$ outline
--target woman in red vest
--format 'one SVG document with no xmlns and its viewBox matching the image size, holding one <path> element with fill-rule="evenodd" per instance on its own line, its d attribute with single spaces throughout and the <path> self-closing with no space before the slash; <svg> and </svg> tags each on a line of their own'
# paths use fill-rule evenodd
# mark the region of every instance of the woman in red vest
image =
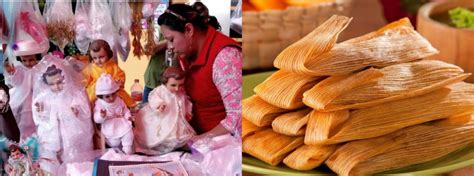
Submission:
<svg viewBox="0 0 474 176">
<path fill-rule="evenodd" d="M 200 16 L 197 10 L 188 5 L 180 4 L 173 4 L 159 17 L 158 21 L 161 31 L 168 42 L 168 48 L 173 50 L 176 54 L 180 55 L 180 62 L 182 67 L 186 74 L 185 87 L 187 93 L 190 97 L 193 104 L 193 117 L 190 123 L 199 135 L 194 140 L 205 137 L 210 137 L 229 133 L 240 138 L 241 132 L 241 107 L 242 91 L 241 89 L 242 77 L 241 67 L 242 55 L 240 46 L 232 39 L 216 31 L 216 29 L 208 25 L 206 17 Z"/>
</svg>

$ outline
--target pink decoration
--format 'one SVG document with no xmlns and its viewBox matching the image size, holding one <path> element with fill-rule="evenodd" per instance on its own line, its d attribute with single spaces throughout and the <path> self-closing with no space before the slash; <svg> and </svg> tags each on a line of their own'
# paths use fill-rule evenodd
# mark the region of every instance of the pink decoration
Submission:
<svg viewBox="0 0 474 176">
<path fill-rule="evenodd" d="M 46 32 L 44 27 L 37 23 L 36 23 L 30 19 L 31 15 L 30 16 L 30 12 L 21 12 L 20 15 L 21 24 L 23 28 L 23 30 L 31 36 L 37 43 L 41 43 L 44 38 L 46 38 Z"/>
</svg>

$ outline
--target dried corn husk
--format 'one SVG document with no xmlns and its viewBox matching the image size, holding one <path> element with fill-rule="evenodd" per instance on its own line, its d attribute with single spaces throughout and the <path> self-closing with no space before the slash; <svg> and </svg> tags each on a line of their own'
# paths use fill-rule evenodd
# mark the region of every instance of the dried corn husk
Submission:
<svg viewBox="0 0 474 176">
<path fill-rule="evenodd" d="M 297 109 L 305 106 L 302 101 L 303 93 L 315 85 L 320 78 L 321 77 L 311 77 L 299 75 L 285 71 L 279 70 L 273 74 L 263 82 L 254 88 L 254 92 L 261 98 L 267 102 L 271 104 L 280 108 L 287 109 Z"/>
<path fill-rule="evenodd" d="M 291 71 L 301 74 L 309 72 L 304 66 L 304 63 L 306 59 L 312 58 L 330 50 L 335 44 L 338 36 L 340 32 L 345 29 L 351 20 L 351 18 L 340 16 L 334 15 L 310 33 L 295 43 L 291 45 L 282 51 L 276 58 L 274 62 L 274 66 L 282 70 Z"/>
<path fill-rule="evenodd" d="M 378 78 L 382 77 L 383 73 L 379 70 L 371 68 L 364 71 L 357 73 L 353 75 L 343 76 L 333 76 L 326 79 L 322 81 L 312 88 L 303 94 L 303 103 L 315 109 L 320 110 L 324 110 L 326 105 L 335 99 L 340 95 L 353 89 L 357 87 L 368 83 L 373 82 Z"/>
<path fill-rule="evenodd" d="M 310 113 L 311 109 L 304 109 L 293 112 L 286 113 L 279 116 L 272 122 L 272 127 L 275 132 L 286 135 L 291 136 L 301 136 L 305 134 L 306 129 L 306 125 L 308 121 L 309 111 Z"/>
<path fill-rule="evenodd" d="M 428 161 L 439 158 L 463 147 L 474 141 L 474 121 L 472 118 L 468 123 L 460 124 L 458 119 L 454 119 L 455 123 L 451 123 L 452 119 L 450 118 L 439 122 L 427 123 L 405 128 L 396 132 L 381 137 L 350 142 L 337 149 L 326 162 L 326 163 L 332 170 L 341 175 L 367 175 L 379 172 L 403 167 Z M 388 147 L 381 149 L 380 145 L 390 145 Z M 462 122 L 466 118 L 462 118 Z M 384 141 L 383 143 L 378 141 Z"/>
<path fill-rule="evenodd" d="M 302 145 L 303 145 L 303 137 L 291 137 L 283 135 L 276 133 L 271 129 L 268 129 L 256 132 L 255 134 L 246 138 L 243 142 L 242 146 L 244 152 L 249 154 L 269 164 L 274 166 L 280 163 L 288 154 L 290 152 Z"/>
<path fill-rule="evenodd" d="M 310 114 L 307 126 L 305 138 L 304 143 L 308 145 L 318 144 L 326 140 L 349 118 L 349 110 L 343 110 L 331 112 L 320 112 L 313 110 Z"/>
<path fill-rule="evenodd" d="M 336 45 L 329 51 L 319 55 L 311 55 L 312 58 L 307 58 L 304 65 L 310 71 L 305 73 L 317 76 L 327 75 L 331 76 L 340 75 L 344 75 L 370 66 L 379 67 L 383 67 L 400 63 L 408 62 L 436 54 L 438 51 L 424 38 L 415 31 L 409 21 L 407 17 L 398 21 L 391 23 L 376 31 L 357 38 L 351 39 Z M 306 51 L 299 51 L 304 54 Z"/>
<path fill-rule="evenodd" d="M 320 141 L 317 143 L 331 144 L 360 139 L 370 138 L 380 136 L 397 130 L 405 127 L 452 116 L 457 115 L 469 114 L 474 112 L 474 85 L 462 82 L 460 82 L 424 95 L 386 103 L 375 106 L 370 108 L 352 111 L 349 118 L 341 127 L 338 131 L 327 140 Z"/>
<path fill-rule="evenodd" d="M 283 160 L 283 164 L 284 163 L 289 167 L 298 170 L 310 170 L 315 168 L 322 164 L 335 150 L 337 148 L 336 145 L 323 146 L 313 145 L 303 145 L 294 151 Z"/>
<path fill-rule="evenodd" d="M 305 93 L 303 100 L 306 105 L 321 111 L 333 111 L 343 109 L 356 109 L 369 107 L 390 101 L 398 100 L 425 94 L 450 84 L 461 81 L 467 78 L 471 74 L 464 74 L 462 69 L 457 66 L 440 61 L 432 60 L 423 60 L 421 61 L 394 65 L 380 69 L 370 69 L 348 76 L 334 76 L 322 81 Z"/>
<path fill-rule="evenodd" d="M 255 134 L 255 132 L 259 131 L 266 128 L 262 127 L 259 127 L 255 125 L 246 119 L 244 118 L 242 118 L 242 139 L 244 139 L 248 136 Z"/>
<path fill-rule="evenodd" d="M 270 126 L 275 117 L 276 117 L 283 113 L 289 111 L 269 104 L 256 95 L 253 96 L 248 98 L 242 101 L 242 117 L 245 118 L 251 122 L 255 125 L 261 127 L 266 126 Z"/>
</svg>

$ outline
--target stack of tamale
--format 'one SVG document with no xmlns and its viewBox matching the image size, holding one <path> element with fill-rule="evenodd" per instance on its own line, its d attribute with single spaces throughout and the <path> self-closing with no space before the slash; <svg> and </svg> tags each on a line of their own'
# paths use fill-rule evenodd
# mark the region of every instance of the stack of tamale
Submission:
<svg viewBox="0 0 474 176">
<path fill-rule="evenodd" d="M 306 36 L 282 51 L 275 60 L 274 66 L 280 69 L 255 88 L 255 95 L 243 101 L 243 151 L 271 165 L 277 165 L 282 162 L 289 167 L 299 170 L 311 170 L 324 163 L 336 173 L 342 175 L 366 175 L 403 167 L 439 158 L 468 145 L 474 140 L 474 119 L 471 115 L 474 111 L 474 84 L 461 82 L 470 75 L 457 66 L 439 61 L 422 59 L 439 52 L 430 43 L 416 32 L 406 18 L 387 25 L 376 31 L 340 43 L 336 43 L 339 34 L 347 27 L 352 19 L 342 16 L 333 16 Z"/>
</svg>

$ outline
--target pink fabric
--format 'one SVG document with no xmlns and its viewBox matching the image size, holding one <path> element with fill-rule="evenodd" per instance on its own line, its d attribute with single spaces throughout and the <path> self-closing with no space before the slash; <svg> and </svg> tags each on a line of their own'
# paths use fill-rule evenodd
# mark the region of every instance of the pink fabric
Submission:
<svg viewBox="0 0 474 176">
<path fill-rule="evenodd" d="M 240 49 L 233 47 L 224 47 L 219 53 L 216 57 L 213 67 L 213 81 L 221 95 L 226 111 L 226 118 L 220 122 L 228 131 L 235 135 L 239 137 L 241 136 L 241 118 L 242 82 L 242 54 Z"/>
</svg>

